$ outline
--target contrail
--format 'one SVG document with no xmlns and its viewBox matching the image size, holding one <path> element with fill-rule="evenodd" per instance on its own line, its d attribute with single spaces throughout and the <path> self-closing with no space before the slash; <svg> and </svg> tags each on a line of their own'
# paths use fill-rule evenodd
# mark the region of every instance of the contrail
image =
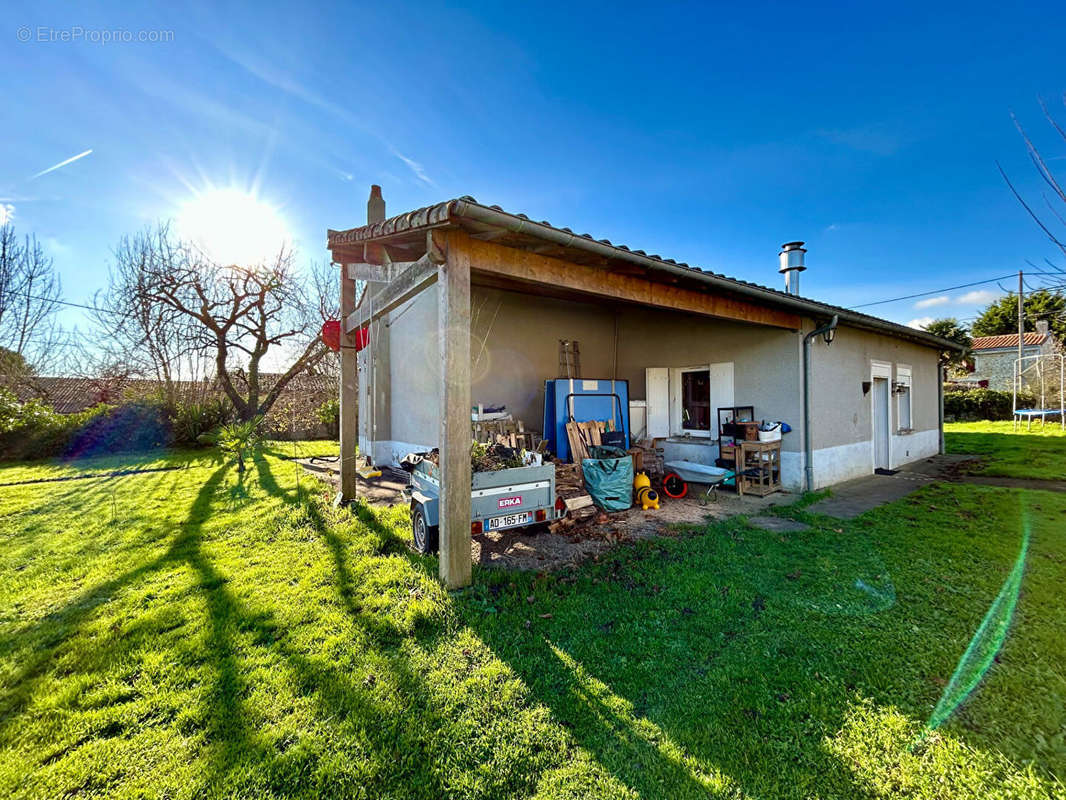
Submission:
<svg viewBox="0 0 1066 800">
<path fill-rule="evenodd" d="M 53 171 L 54 171 L 85 157 L 92 153 L 93 149 L 89 149 L 72 157 L 58 163 L 32 176 L 29 180 L 33 180 Z"/>
</svg>

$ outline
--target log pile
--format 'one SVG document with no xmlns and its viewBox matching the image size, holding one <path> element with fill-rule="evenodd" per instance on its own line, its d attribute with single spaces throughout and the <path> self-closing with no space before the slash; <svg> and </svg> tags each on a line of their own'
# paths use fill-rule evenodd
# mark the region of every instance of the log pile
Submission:
<svg viewBox="0 0 1066 800">
<path fill-rule="evenodd" d="M 572 464 L 555 460 L 555 473 L 556 494 L 563 499 L 569 512 L 567 516 L 551 524 L 551 530 L 555 532 L 588 522 L 596 516 L 596 509 L 589 494 L 585 488 L 581 465 L 578 463 Z"/>
</svg>

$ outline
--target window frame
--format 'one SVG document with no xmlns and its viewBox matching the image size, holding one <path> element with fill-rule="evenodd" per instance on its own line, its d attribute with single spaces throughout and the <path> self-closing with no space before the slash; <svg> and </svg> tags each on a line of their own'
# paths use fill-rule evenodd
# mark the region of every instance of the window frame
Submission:
<svg viewBox="0 0 1066 800">
<path fill-rule="evenodd" d="M 697 366 L 677 368 L 677 392 L 674 401 L 674 418 L 677 422 L 677 432 L 673 435 L 687 435 L 711 438 L 714 434 L 716 426 L 714 419 L 714 410 L 711 406 L 711 364 Z M 684 427 L 683 413 L 684 409 L 683 391 L 683 377 L 686 373 L 703 372 L 707 374 L 708 386 L 708 429 L 688 428 Z"/>
<path fill-rule="evenodd" d="M 896 409 L 897 433 L 901 434 L 910 433 L 914 431 L 913 406 L 913 397 L 914 391 L 911 365 L 903 364 L 896 364 L 896 384 L 906 387 L 906 391 L 901 391 L 897 394 Z M 906 417 L 907 425 L 903 426 L 904 414 L 904 401 L 906 405 Z"/>
</svg>

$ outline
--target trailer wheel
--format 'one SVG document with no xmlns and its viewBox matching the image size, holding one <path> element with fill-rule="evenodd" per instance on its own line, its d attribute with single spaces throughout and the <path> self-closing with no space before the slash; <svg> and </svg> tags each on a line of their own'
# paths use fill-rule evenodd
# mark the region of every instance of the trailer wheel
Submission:
<svg viewBox="0 0 1066 800">
<path fill-rule="evenodd" d="M 436 553 L 439 548 L 439 526 L 431 526 L 427 524 L 425 513 L 422 507 L 418 505 L 412 508 L 412 531 L 413 545 L 418 552 L 426 554 Z"/>
<path fill-rule="evenodd" d="M 676 472 L 668 472 L 663 479 L 663 491 L 670 498 L 677 499 L 685 497 L 688 491 L 688 485 Z"/>
</svg>

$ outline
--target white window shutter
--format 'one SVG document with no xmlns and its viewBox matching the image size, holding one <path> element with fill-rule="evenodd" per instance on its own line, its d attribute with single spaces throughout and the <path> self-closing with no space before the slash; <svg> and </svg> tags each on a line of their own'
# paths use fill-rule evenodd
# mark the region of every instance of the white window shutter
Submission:
<svg viewBox="0 0 1066 800">
<path fill-rule="evenodd" d="M 669 387 L 669 368 L 646 368 L 646 420 L 647 434 L 648 438 L 661 438 L 669 436 L 669 418 L 670 410 Z"/>
<path fill-rule="evenodd" d="M 710 399 L 711 405 L 711 423 L 712 437 L 718 438 L 718 416 L 717 409 L 735 406 L 734 387 L 734 361 L 709 365 L 711 393 Z"/>
</svg>

